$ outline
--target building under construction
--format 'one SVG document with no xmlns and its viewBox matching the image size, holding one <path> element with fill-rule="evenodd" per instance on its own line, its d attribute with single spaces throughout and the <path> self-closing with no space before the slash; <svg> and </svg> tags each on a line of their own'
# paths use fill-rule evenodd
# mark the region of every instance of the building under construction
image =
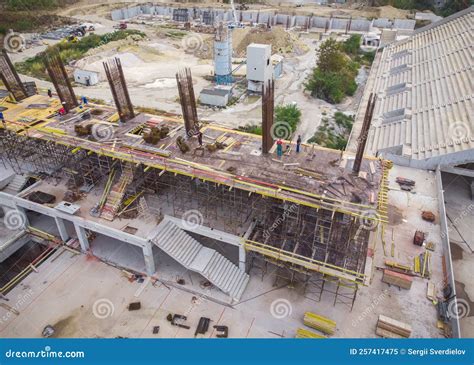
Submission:
<svg viewBox="0 0 474 365">
<path fill-rule="evenodd" d="M 54 97 L 35 95 L 4 104 L 0 144 L 3 165 L 12 167 L 16 173 L 35 177 L 38 181 L 12 197 L 0 192 L 0 201 L 5 212 L 13 211 L 25 217 L 32 211 L 53 218 L 60 236 L 57 240 L 64 245 L 76 244 L 84 252 L 94 252 L 94 237 L 99 233 L 142 248 L 147 275 L 156 273 L 155 253 L 169 256 L 188 270 L 197 273 L 228 296 L 229 302 L 238 302 L 244 292 L 251 273 L 274 275 L 275 281 L 301 285 L 307 295 L 319 300 L 324 291 L 332 292 L 335 302 L 352 306 L 359 286 L 369 284 L 373 264 L 369 247 L 384 228 L 387 218 L 386 188 L 389 163 L 381 160 L 303 144 L 300 153 L 293 142 L 285 141 L 283 155 L 279 158 L 275 152 L 273 116 L 273 89 L 271 84 L 264 93 L 262 112 L 264 129 L 262 137 L 198 121 L 190 71 L 177 74 L 184 120 L 177 116 L 136 113 L 132 110 L 120 63 L 104 63 L 117 107 L 90 104 L 68 105 L 67 113 L 58 113 L 62 101 Z M 62 77 L 61 64 L 50 71 L 53 80 Z M 70 99 L 69 88 L 62 87 L 58 92 L 66 101 Z M 4 62 L 10 73 L 14 71 L 9 63 Z M 18 89 L 10 86 L 11 94 Z"/>
</svg>

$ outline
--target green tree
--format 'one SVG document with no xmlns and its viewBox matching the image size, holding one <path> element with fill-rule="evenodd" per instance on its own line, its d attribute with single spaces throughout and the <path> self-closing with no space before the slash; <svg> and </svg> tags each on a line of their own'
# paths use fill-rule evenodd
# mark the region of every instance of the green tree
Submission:
<svg viewBox="0 0 474 365">
<path fill-rule="evenodd" d="M 341 48 L 340 43 L 333 39 L 329 39 L 322 43 L 318 51 L 317 50 L 318 57 L 317 66 L 321 71 L 328 72 L 335 72 L 339 71 L 344 68 L 347 64 L 347 59 L 343 52 L 341 52 Z"/>
<path fill-rule="evenodd" d="M 317 66 L 309 77 L 305 84 L 306 90 L 310 91 L 312 95 L 332 103 L 340 103 L 346 95 L 353 95 L 357 88 L 355 78 L 358 72 L 359 64 L 353 61 L 344 51 L 346 47 L 354 52 L 358 52 L 360 40 L 355 37 L 350 40 L 347 46 L 332 39 L 329 39 L 322 43 L 318 51 L 318 57 Z M 353 46 L 357 43 L 357 48 Z"/>
</svg>

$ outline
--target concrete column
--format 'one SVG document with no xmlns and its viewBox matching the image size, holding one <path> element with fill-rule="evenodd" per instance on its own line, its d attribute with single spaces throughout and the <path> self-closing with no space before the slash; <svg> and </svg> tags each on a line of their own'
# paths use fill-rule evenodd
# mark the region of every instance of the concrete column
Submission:
<svg viewBox="0 0 474 365">
<path fill-rule="evenodd" d="M 240 245 L 239 246 L 239 269 L 243 271 L 247 270 L 246 269 L 246 251 L 245 251 L 243 243 Z"/>
<path fill-rule="evenodd" d="M 145 262 L 146 270 L 148 275 L 152 275 L 155 273 L 156 269 L 153 253 L 152 248 L 152 243 L 148 241 L 145 244 L 142 248 Z"/>
<path fill-rule="evenodd" d="M 82 227 L 76 224 L 74 224 L 75 229 L 80 243 L 81 249 L 83 252 L 87 252 L 88 251 L 90 247 L 86 232 L 86 230 Z"/>
<path fill-rule="evenodd" d="M 63 219 L 62 218 L 54 217 L 55 221 L 61 238 L 63 242 L 67 242 L 69 239 L 70 238 L 68 233 Z"/>
</svg>

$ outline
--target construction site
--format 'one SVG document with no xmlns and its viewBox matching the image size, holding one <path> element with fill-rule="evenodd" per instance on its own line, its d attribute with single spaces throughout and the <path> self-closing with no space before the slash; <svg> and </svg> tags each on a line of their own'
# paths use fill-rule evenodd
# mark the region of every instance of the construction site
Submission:
<svg viewBox="0 0 474 365">
<path fill-rule="evenodd" d="M 225 12 L 147 5 L 112 10 L 111 19 L 116 22 L 135 17 L 151 22 L 168 17 L 186 27 L 207 25 L 213 58 L 211 77 L 193 80 L 195 68 L 175 60 L 180 67 L 131 77 L 168 79 L 162 98 L 172 98 L 178 107 L 149 111 L 136 107 L 136 89 L 129 88 L 126 62 L 109 48 L 104 58 L 89 54 L 88 72 L 104 75 L 100 88 L 79 85 L 57 51 L 39 53 L 49 80 L 33 80 L 20 74 L 6 49 L 0 55 L 0 204 L 3 217 L 0 226 L 0 333 L 2 337 L 147 337 L 318 338 L 335 337 L 430 338 L 474 336 L 474 289 L 471 272 L 473 253 L 472 228 L 474 184 L 474 139 L 472 66 L 467 55 L 472 47 L 473 7 L 415 30 L 413 20 L 395 20 L 379 27 L 399 33 L 387 41 L 383 32 L 366 83 L 361 85 L 360 100 L 355 98 L 355 121 L 346 150 L 329 149 L 296 138 L 297 134 L 312 135 L 315 129 L 304 131 L 315 118 L 309 96 L 301 102 L 304 118 L 295 135 L 278 131 L 286 126 L 275 120 L 275 106 L 293 93 L 284 74 L 284 57 L 275 57 L 273 44 L 246 42 L 242 61 L 236 61 L 232 34 L 248 22 L 310 34 L 314 26 L 320 39 L 373 30 L 375 20 L 340 20 L 259 12 L 256 18 L 232 7 Z M 234 90 L 240 90 L 242 104 L 225 110 L 203 109 L 203 99 L 214 106 L 227 105 Z M 261 125 L 261 135 L 241 131 L 232 118 Z M 439 64 L 429 86 L 422 80 Z M 293 80 L 298 92 L 303 99 L 302 80 Z M 310 51 L 320 43 L 300 40 Z M 103 94 L 111 95 L 110 102 L 95 102 Z M 242 100 L 255 97 L 249 110 Z M 433 98 L 429 90 L 439 90 L 439 97 Z M 315 101 L 321 119 L 321 101 Z M 307 73 L 312 64 L 302 63 Z"/>
</svg>

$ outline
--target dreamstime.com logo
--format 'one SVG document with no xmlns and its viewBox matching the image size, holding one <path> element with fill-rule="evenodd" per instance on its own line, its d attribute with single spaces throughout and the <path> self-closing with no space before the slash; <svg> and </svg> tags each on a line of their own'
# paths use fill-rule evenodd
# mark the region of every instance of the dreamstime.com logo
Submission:
<svg viewBox="0 0 474 365">
<path fill-rule="evenodd" d="M 452 318 L 461 319 L 469 316 L 471 309 L 468 301 L 461 299 L 458 298 L 457 300 L 453 300 L 448 304 L 447 311 L 448 315 Z"/>
<path fill-rule="evenodd" d="M 453 140 L 461 140 L 465 138 L 469 138 L 471 136 L 471 132 L 470 127 L 466 122 L 457 121 L 449 125 L 448 132 L 448 136 Z"/>
<path fill-rule="evenodd" d="M 27 219 L 24 213 L 20 211 L 12 209 L 5 213 L 4 217 L 3 222 L 6 228 L 10 230 L 15 230 L 24 229 L 26 225 Z"/>
<path fill-rule="evenodd" d="M 375 309 L 379 304 L 387 299 L 389 295 L 389 292 L 386 288 L 381 294 L 373 299 L 370 304 L 366 306 L 364 310 L 357 318 L 352 321 L 352 326 L 355 327 L 359 324 L 363 322 Z"/>
<path fill-rule="evenodd" d="M 194 53 L 198 51 L 202 48 L 204 43 L 202 37 L 198 34 L 188 34 L 182 39 L 181 44 L 185 52 L 190 53 Z"/>
<path fill-rule="evenodd" d="M 270 238 L 271 233 L 277 229 L 288 217 L 291 214 L 297 211 L 299 205 L 293 204 L 288 207 L 285 207 L 285 209 L 282 215 L 276 219 L 270 227 L 263 232 L 263 237 L 266 239 Z"/>
<path fill-rule="evenodd" d="M 12 317 L 18 314 L 21 310 L 23 308 L 29 303 L 31 303 L 33 298 L 33 290 L 30 288 L 25 292 L 18 295 L 17 299 L 14 303 L 14 305 L 10 304 L 10 307 L 8 311 L 0 317 L 0 322 L 4 322 L 5 323 L 9 321 Z M 9 302 L 13 302 L 12 298 Z"/>
<path fill-rule="evenodd" d="M 4 49 L 11 53 L 16 53 L 22 51 L 25 47 L 25 38 L 20 34 L 13 31 L 10 31 L 4 38 L 3 43 Z"/>
<path fill-rule="evenodd" d="M 183 214 L 181 220 L 182 218 L 183 228 L 186 230 L 194 230 L 199 227 L 203 225 L 204 218 L 203 217 L 202 213 L 198 210 L 193 209 L 195 210 L 188 210 Z"/>
<path fill-rule="evenodd" d="M 107 123 L 97 123 L 92 125 L 91 134 L 95 140 L 99 142 L 103 142 L 108 141 L 114 138 L 114 134 L 115 134 L 113 126 Z"/>
<path fill-rule="evenodd" d="M 5 352 L 5 357 L 14 359 L 31 358 L 36 358 L 40 359 L 47 358 L 85 358 L 85 351 L 53 351 L 50 346 L 45 346 L 44 349 L 37 351 L 18 351 L 10 349 Z"/>
<path fill-rule="evenodd" d="M 367 211 L 362 213 L 360 217 L 359 218 L 360 225 L 365 229 L 370 231 L 374 231 L 377 227 L 380 219 L 380 217 L 376 210 L 369 210 Z"/>
<path fill-rule="evenodd" d="M 99 319 L 105 319 L 114 315 L 115 308 L 113 304 L 110 300 L 105 298 L 101 298 L 101 299 L 96 300 L 93 305 L 92 311 L 94 316 Z"/>
<path fill-rule="evenodd" d="M 272 137 L 274 140 L 278 139 L 289 140 L 292 134 L 292 130 L 291 125 L 287 122 L 282 122 L 284 121 L 280 122 L 277 122 L 272 125 L 270 133 Z"/>
<path fill-rule="evenodd" d="M 290 316 L 292 313 L 293 309 L 291 303 L 286 299 L 282 298 L 278 298 L 271 303 L 270 308 L 270 312 L 273 317 L 277 319 L 283 319 Z"/>
</svg>

